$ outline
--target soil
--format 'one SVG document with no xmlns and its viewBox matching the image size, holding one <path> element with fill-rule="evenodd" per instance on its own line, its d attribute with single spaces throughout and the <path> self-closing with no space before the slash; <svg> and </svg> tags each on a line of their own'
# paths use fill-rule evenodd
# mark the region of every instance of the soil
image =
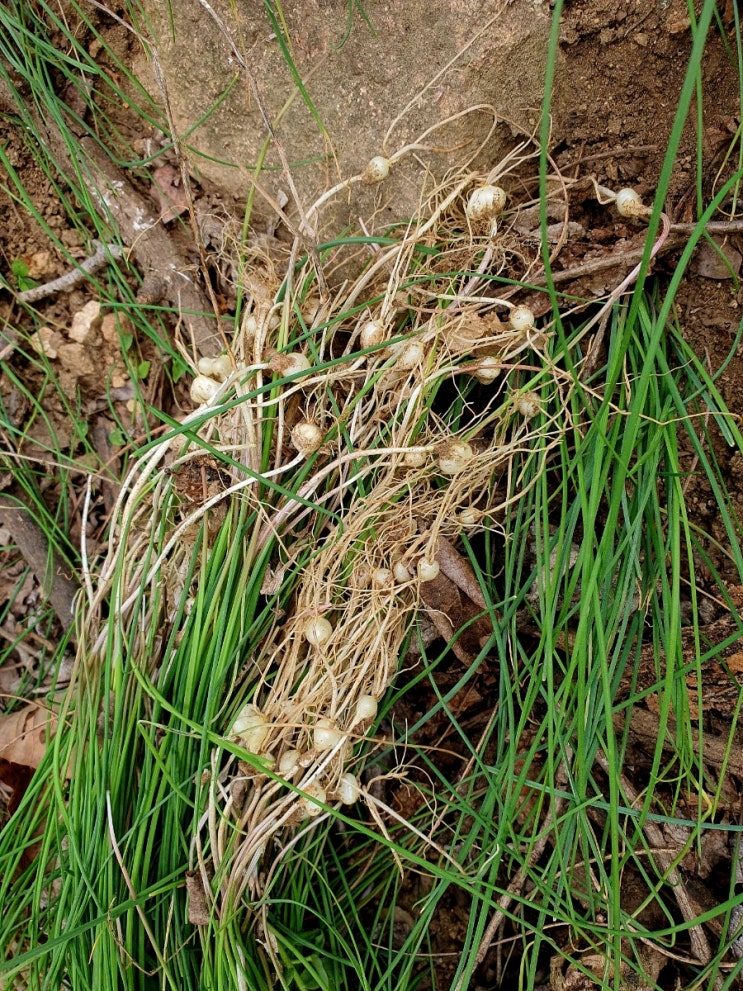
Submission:
<svg viewBox="0 0 743 991">
<path fill-rule="evenodd" d="M 552 156 L 561 173 L 572 180 L 587 179 L 571 191 L 571 213 L 590 226 L 591 237 L 569 246 L 559 262 L 566 269 L 594 260 L 623 245 L 629 250 L 643 241 L 637 227 L 596 208 L 590 177 L 606 187 L 632 186 L 649 202 L 658 182 L 692 43 L 686 0 L 639 0 L 629 5 L 610 0 L 575 0 L 566 4 L 561 31 L 563 61 L 553 103 Z M 43 321 L 46 352 L 70 399 L 76 400 L 89 420 L 100 458 L 111 467 L 112 481 L 93 490 L 95 506 L 88 528 L 89 554 L 94 557 L 105 528 L 119 461 L 106 440 L 117 427 L 98 370 L 107 366 L 117 376 L 115 412 L 122 423 L 130 424 L 131 382 L 118 349 L 118 330 L 104 325 L 94 331 L 94 359 L 68 335 L 75 317 L 92 297 L 83 286 L 36 304 Z M 739 146 L 733 147 L 741 122 L 732 1 L 721 3 L 719 23 L 712 29 L 704 60 L 702 132 L 697 136 L 693 120 L 687 122 L 665 209 L 674 224 L 693 221 L 698 194 L 706 204 L 735 167 Z M 743 312 L 743 288 L 738 281 L 743 235 L 733 232 L 721 245 L 731 267 L 720 266 L 714 253 L 701 249 L 682 280 L 673 315 L 698 358 L 713 372 L 726 365 L 717 385 L 732 412 L 743 409 L 743 349 L 739 344 L 731 358 Z M 7 179 L 0 188 L 0 266 L 6 275 L 20 258 L 28 267 L 28 275 L 42 282 L 64 273 L 66 261 L 50 251 L 45 225 L 78 257 L 87 253 L 78 234 L 69 224 L 52 181 L 37 168 L 10 120 L 0 118 L 0 145 L 37 211 L 36 220 L 18 202 Z M 67 498 L 70 541 L 79 541 L 86 474 L 83 450 L 63 402 L 49 390 L 48 423 L 29 427 L 24 419 L 28 411 L 14 374 L 39 395 L 44 388 L 43 373 L 29 364 L 11 343 L 5 354 L 8 365 L 0 380 L 0 397 L 18 430 L 27 430 L 24 455 L 45 459 L 50 429 L 73 464 L 80 457 L 81 470 L 63 490 L 52 471 L 43 491 L 50 505 Z M 8 612 L 2 634 L 7 637 L 39 607 L 39 585 L 26 574 L 19 592 L 23 563 L 15 547 L 1 548 L 0 598 Z M 468 915 L 461 906 L 451 903 L 431 934 L 431 951 L 438 957 L 437 986 L 448 988 Z M 498 671 L 485 667 L 463 696 L 454 700 L 462 722 L 475 737 L 487 718 L 487 698 L 497 686 Z M 713 432 L 715 452 L 724 469 L 734 511 L 743 519 L 743 458 Z M 619 282 L 616 267 L 572 280 L 560 287 L 585 299 L 604 294 Z M 153 398 L 177 415 L 182 394 L 162 388 L 157 352 L 143 340 L 140 359 L 152 362 Z M 689 502 L 694 521 L 724 542 L 725 536 L 710 511 L 709 494 L 700 486 Z M 674 274 L 679 248 L 658 257 L 652 273 L 661 295 Z M 99 15 L 103 39 L 126 58 L 128 38 L 115 21 Z M 25 317 L 8 292 L 0 292 L 0 316 L 6 329 L 24 325 Z M 0 690 L 13 695 L 21 684 L 22 657 L 15 666 L 6 660 L 0 681 Z M 228 216 L 241 216 L 231 197 L 209 189 L 210 205 Z M 487 957 L 480 976 L 484 986 L 494 986 L 499 963 L 494 953 Z M 422 694 L 397 716 L 402 722 L 435 701 Z M 407 796 L 402 787 L 390 799 L 404 812 Z M 739 206 L 731 200 L 716 219 L 727 219 Z M 696 170 L 698 140 L 704 152 L 701 176 Z M 139 178 L 139 191 L 149 197 L 152 187 Z M 411 881 L 409 908 L 420 897 Z M 441 746 L 434 723 L 425 731 Z M 727 558 L 721 553 L 714 563 L 724 571 Z M 13 544 L 8 530 L 1 530 L 7 545 Z M 667 987 L 678 977 L 669 972 Z"/>
</svg>

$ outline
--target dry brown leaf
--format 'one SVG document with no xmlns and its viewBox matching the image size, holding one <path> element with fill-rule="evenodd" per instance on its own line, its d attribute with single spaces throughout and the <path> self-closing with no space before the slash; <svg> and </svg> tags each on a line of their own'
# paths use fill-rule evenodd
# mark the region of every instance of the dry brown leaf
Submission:
<svg viewBox="0 0 743 991">
<path fill-rule="evenodd" d="M 166 165 L 154 170 L 152 177 L 153 181 L 151 195 L 161 208 L 160 220 L 165 224 L 174 219 L 186 210 L 188 205 L 184 190 L 181 184 L 181 177 L 179 171 L 171 165 Z"/>
<path fill-rule="evenodd" d="M 188 921 L 193 925 L 206 925 L 210 923 L 211 913 L 200 871 L 190 870 L 186 872 L 186 888 L 188 896 Z"/>
<path fill-rule="evenodd" d="M 740 272 L 742 255 L 728 240 L 717 237 L 713 237 L 716 247 L 708 242 L 704 242 L 697 251 L 694 260 L 693 267 L 699 276 L 714 280 L 721 280 L 733 278 Z"/>
<path fill-rule="evenodd" d="M 482 609 L 487 607 L 476 575 L 469 561 L 459 553 L 449 541 L 442 537 L 440 537 L 436 549 L 436 559 L 441 567 L 441 571 L 474 603 Z"/>
<path fill-rule="evenodd" d="M 18 764 L 33 768 L 37 768 L 45 754 L 48 741 L 56 730 L 57 723 L 56 714 L 36 704 L 29 704 L 22 709 L 0 717 L 0 758 Z"/>
<path fill-rule="evenodd" d="M 478 616 L 481 612 L 480 604 L 472 601 L 451 578 L 446 575 L 443 569 L 435 579 L 421 584 L 421 598 L 429 618 L 442 638 L 446 640 L 457 658 L 467 664 L 471 663 L 479 651 L 483 640 L 488 638 L 492 632 L 491 624 L 486 617 Z"/>
</svg>

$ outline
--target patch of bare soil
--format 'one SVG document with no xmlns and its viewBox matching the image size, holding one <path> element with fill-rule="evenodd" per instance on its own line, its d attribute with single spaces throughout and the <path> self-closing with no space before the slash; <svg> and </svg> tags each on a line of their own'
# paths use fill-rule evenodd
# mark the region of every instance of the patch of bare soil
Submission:
<svg viewBox="0 0 743 991">
<path fill-rule="evenodd" d="M 570 183 L 570 218 L 577 224 L 555 264 L 560 289 L 585 300 L 609 293 L 640 257 L 645 229 L 611 214 L 596 204 L 592 180 L 609 187 L 633 186 L 648 202 L 657 184 L 691 47 L 691 35 L 686 2 L 574 0 L 566 5 L 561 33 L 564 67 L 555 97 L 553 158 Z M 75 337 L 75 321 L 93 297 L 84 285 L 38 303 L 41 323 L 33 346 L 43 349 L 69 401 L 45 386 L 43 371 L 13 349 L 13 328 L 26 322 L 11 294 L 0 291 L 0 316 L 8 339 L 0 345 L 8 364 L 0 380 L 0 398 L 21 445 L 7 437 L 5 445 L 35 460 L 48 475 L 40 487 L 51 509 L 65 499 L 70 541 L 79 543 L 88 452 L 70 418 L 70 408 L 82 410 L 99 463 L 108 467 L 95 477 L 87 535 L 92 555 L 105 527 L 123 457 L 112 440 L 120 424 L 132 429 L 131 378 L 122 359 L 121 336 L 131 331 L 124 315 L 113 321 L 103 314 Z M 729 155 L 740 121 L 739 85 L 734 58 L 732 1 L 720 4 L 720 23 L 711 34 L 704 62 L 703 169 L 697 176 L 694 122 L 687 125 L 665 208 L 673 225 L 693 221 L 699 191 L 706 204 L 735 167 L 736 155 Z M 717 382 L 732 412 L 743 409 L 743 354 L 740 347 L 730 359 L 743 311 L 743 290 L 738 283 L 743 237 L 734 231 L 717 237 L 730 265 L 721 265 L 714 252 L 700 250 L 677 293 L 675 317 L 696 354 L 713 372 L 727 363 Z M 36 221 L 18 203 L 7 175 L 0 186 L 0 265 L 7 279 L 19 260 L 29 277 L 42 282 L 60 275 L 68 265 L 50 250 L 45 224 L 77 258 L 89 249 L 69 224 L 52 182 L 36 165 L 13 126 L 0 120 L 0 143 L 39 215 Z M 11 642 L 17 627 L 39 608 L 40 582 L 28 574 L 12 532 L 1 528 L 6 546 L 0 549 L 0 634 Z M 439 988 L 449 986 L 468 921 L 467 908 L 453 900 L 445 904 L 430 938 Z M 490 701 L 497 690 L 499 671 L 494 662 L 484 666 L 450 705 L 475 743 L 487 722 Z M 708 848 L 689 855 L 685 876 L 701 911 L 729 884 L 730 850 Z M 504 924 L 483 959 L 479 977 L 482 987 L 510 986 L 518 977 L 518 963 L 508 962 L 506 947 L 512 932 Z M 152 210 L 174 231 L 180 203 L 177 177 L 162 171 L 153 186 L 133 179 L 140 195 L 151 198 Z M 167 388 L 159 357 L 149 341 L 138 340 L 137 361 L 149 361 L 150 402 L 177 413 L 178 395 Z M 724 470 L 734 510 L 743 518 L 743 459 L 714 434 L 715 453 Z M 26 651 L 15 655 L 10 650 L 0 673 L 0 692 L 15 695 L 34 660 Z M 693 520 L 724 543 L 726 536 L 712 515 L 709 494 L 701 484 L 688 496 Z M 437 701 L 432 689 L 410 693 L 396 715 L 401 724 L 415 721 Z M 653 271 L 661 291 L 671 278 L 684 239 L 679 236 L 656 258 Z M 446 587 L 445 611 L 456 627 L 473 607 L 464 590 Z M 416 744 L 456 750 L 443 720 L 429 722 Z M 731 816 L 738 803 L 743 770 L 737 757 L 729 767 L 724 791 Z M 13 808 L 25 775 L 0 764 L 7 805 Z M 574 973 L 551 973 L 545 960 L 543 981 L 555 991 L 583 987 Z M 81 462 L 72 484 L 62 486 L 48 450 L 60 451 L 71 465 Z M 402 937 L 421 892 L 415 880 L 398 908 Z M 34 394 L 48 396 L 45 421 L 33 420 L 19 384 Z M 412 792 L 401 782 L 387 797 L 394 808 L 409 816 Z M 683 978 L 683 967 L 669 960 L 657 980 L 669 989 Z M 728 700 L 709 709 L 710 727 L 730 719 L 735 705 Z M 115 23 L 100 15 L 105 41 L 126 48 Z M 653 710 L 649 705 L 647 725 L 640 727 L 637 766 L 643 765 L 642 733 L 653 736 Z M 235 205 L 217 200 L 211 192 L 210 209 L 231 216 Z M 729 668 L 738 672 L 742 654 L 734 644 L 729 653 Z M 437 687 L 446 693 L 458 679 L 454 667 Z M 711 548 L 715 566 L 725 574 L 727 556 Z M 711 613 L 709 637 L 725 638 L 726 629 L 713 630 L 716 617 Z M 461 769 L 461 760 L 451 758 L 452 777 Z M 683 843 L 685 838 L 664 837 L 666 844 Z M 48 627 L 49 635 L 60 634 L 60 623 Z"/>
</svg>

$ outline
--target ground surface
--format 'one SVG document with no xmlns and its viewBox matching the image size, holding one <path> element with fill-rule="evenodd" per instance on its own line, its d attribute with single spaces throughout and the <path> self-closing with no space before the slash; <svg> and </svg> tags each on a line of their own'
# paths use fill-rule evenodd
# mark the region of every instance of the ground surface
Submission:
<svg viewBox="0 0 743 991">
<path fill-rule="evenodd" d="M 617 4 L 615 0 L 575 0 L 567 4 L 562 31 L 563 64 L 554 103 L 553 157 L 562 173 L 571 180 L 592 177 L 608 187 L 634 186 L 649 202 L 657 183 L 690 48 L 690 34 L 685 3 L 648 0 Z M 116 412 L 122 423 L 130 424 L 131 382 L 119 352 L 117 332 L 103 325 L 83 347 L 68 335 L 74 319 L 91 297 L 84 287 L 40 303 L 47 354 L 72 405 L 78 400 L 100 458 L 116 472 L 120 460 L 110 438 L 118 426 L 108 406 L 100 368 L 113 369 Z M 721 3 L 721 21 L 712 33 L 705 61 L 701 144 L 705 163 L 700 184 L 695 170 L 697 134 L 689 123 L 666 207 L 672 222 L 692 221 L 699 188 L 705 204 L 736 165 L 738 150 L 732 141 L 740 124 L 739 82 L 730 49 L 733 44 L 731 12 Z M 711 252 L 700 252 L 677 295 L 676 316 L 696 353 L 714 372 L 727 360 L 743 313 L 743 289 Z M 28 276 L 42 282 L 61 274 L 65 264 L 51 252 L 44 228 L 19 207 L 6 184 L 0 186 L 0 267 L 7 278 L 19 258 L 28 265 Z M 559 262 L 564 269 L 600 258 L 624 243 L 629 249 L 643 242 L 636 228 L 597 208 L 588 183 L 572 193 L 575 210 L 587 233 L 567 246 Z M 80 450 L 67 410 L 55 390 L 48 390 L 47 420 L 26 425 L 27 406 L 11 375 L 0 378 L 1 400 L 27 434 L 22 454 L 44 460 L 51 446 L 75 458 Z M 69 229 L 53 185 L 33 162 L 12 127 L 0 120 L 0 140 L 41 218 L 73 252 L 84 253 L 77 234 Z M 1 632 L 7 639 L 39 604 L 38 586 L 17 553 L 4 550 L 5 563 L 0 580 L 0 599 L 8 609 Z M 442 986 L 446 986 L 447 954 L 455 954 L 459 944 L 458 927 L 467 926 L 467 911 L 452 903 L 432 937 L 441 961 Z M 147 341 L 138 341 L 138 361 L 152 361 L 145 385 L 152 402 L 163 402 L 176 414 L 185 393 L 163 391 L 156 354 Z M 484 670 L 468 696 L 454 701 L 473 730 L 483 721 L 489 684 L 497 684 L 495 673 Z M 736 352 L 718 381 L 721 392 L 733 413 L 743 407 L 743 354 Z M 738 514 L 743 516 L 743 461 L 719 440 L 717 449 Z M 620 280 L 616 267 L 568 282 L 564 288 L 584 298 L 604 293 Z M 105 531 L 105 509 L 112 492 L 101 491 L 101 503 L 88 528 L 92 556 Z M 11 357 L 10 366 L 30 390 L 42 391 L 43 372 Z M 70 539 L 79 540 L 84 471 L 79 471 L 79 491 L 68 507 Z M 0 691 L 13 695 L 19 684 L 19 670 L 29 659 L 17 658 L 0 672 Z M 680 248 L 663 254 L 653 269 L 661 292 L 673 272 Z M 702 487 L 691 496 L 691 508 L 701 526 L 716 531 Z M 0 292 L 0 320 L 14 326 L 24 318 L 8 292 Z M 733 235 L 722 247 L 737 274 L 743 237 Z M 52 466 L 44 490 L 51 504 L 61 496 Z M 108 40 L 116 44 L 119 27 L 103 21 Z M 394 799 L 404 811 L 405 793 L 401 789 Z M 423 712 L 432 700 L 421 697 L 417 704 Z M 715 564 L 724 571 L 726 558 L 721 554 Z M 482 975 L 487 983 L 495 980 L 495 971 Z M 218 193 L 210 189 L 211 203 L 218 202 Z"/>
</svg>

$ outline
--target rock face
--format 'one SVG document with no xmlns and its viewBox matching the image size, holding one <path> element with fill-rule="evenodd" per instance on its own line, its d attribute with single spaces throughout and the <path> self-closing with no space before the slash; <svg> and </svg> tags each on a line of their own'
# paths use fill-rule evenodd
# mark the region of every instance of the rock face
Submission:
<svg viewBox="0 0 743 991">
<path fill-rule="evenodd" d="M 438 175 L 469 162 L 488 170 L 513 144 L 517 129 L 531 131 L 539 118 L 551 17 L 548 4 L 526 0 L 409 0 L 393 3 L 382 0 L 305 0 L 273 5 L 210 0 L 215 17 L 197 0 L 181 0 L 173 4 L 143 0 L 144 18 L 163 77 L 175 124 L 187 147 L 193 171 L 239 199 L 247 197 L 268 133 L 241 59 L 248 65 L 275 133 L 285 152 L 302 206 L 306 210 L 323 190 L 360 171 L 375 154 L 390 155 L 419 138 L 427 129 L 470 108 L 481 107 L 446 124 L 419 142 L 426 147 L 400 161 L 382 187 L 354 187 L 353 193 L 339 195 L 318 220 L 320 228 L 342 226 L 345 217 L 369 216 L 375 206 L 383 222 L 414 213 L 421 194 L 421 169 L 431 169 L 430 192 Z M 275 144 L 269 144 L 257 182 L 273 198 L 289 195 L 288 214 L 298 214 Z M 134 71 L 157 98 L 158 90 L 152 61 L 142 58 Z M 500 116 L 494 129 L 492 109 Z"/>
</svg>

